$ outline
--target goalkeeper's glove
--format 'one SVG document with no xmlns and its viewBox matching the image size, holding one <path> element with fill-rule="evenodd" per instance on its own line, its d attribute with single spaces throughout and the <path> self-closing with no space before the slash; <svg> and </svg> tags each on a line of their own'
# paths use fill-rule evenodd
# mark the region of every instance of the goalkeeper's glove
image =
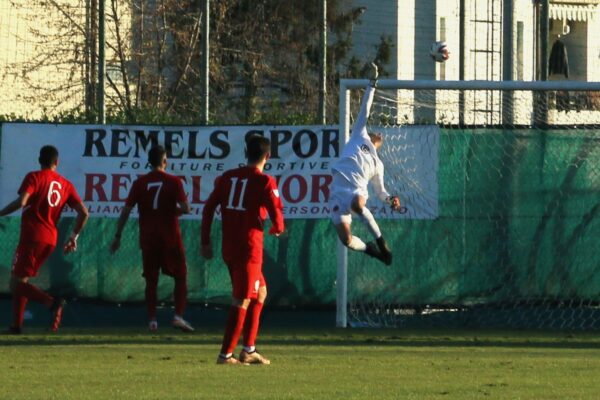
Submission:
<svg viewBox="0 0 600 400">
<path fill-rule="evenodd" d="M 386 198 L 386 202 L 393 210 L 398 211 L 401 209 L 401 205 L 399 197 L 397 196 L 391 195 L 393 196 L 389 196 Z"/>
</svg>

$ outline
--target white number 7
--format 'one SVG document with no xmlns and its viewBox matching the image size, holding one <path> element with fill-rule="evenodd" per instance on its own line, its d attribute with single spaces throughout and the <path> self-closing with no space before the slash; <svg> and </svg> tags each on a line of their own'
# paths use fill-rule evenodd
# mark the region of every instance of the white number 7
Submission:
<svg viewBox="0 0 600 400">
<path fill-rule="evenodd" d="M 164 182 L 156 182 L 152 183 L 148 183 L 147 188 L 148 191 L 152 188 L 157 188 L 157 189 L 154 196 L 153 203 L 153 209 L 157 210 L 158 206 L 158 200 L 159 196 L 163 183 Z"/>
</svg>

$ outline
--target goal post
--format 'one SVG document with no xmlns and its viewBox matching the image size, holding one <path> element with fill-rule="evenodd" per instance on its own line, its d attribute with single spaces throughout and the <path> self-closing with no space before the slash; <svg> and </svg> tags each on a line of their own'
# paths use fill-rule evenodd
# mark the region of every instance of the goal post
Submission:
<svg viewBox="0 0 600 400">
<path fill-rule="evenodd" d="M 401 217 L 375 216 L 394 253 L 394 264 L 389 268 L 363 254 L 350 252 L 338 241 L 337 249 L 336 326 L 341 327 L 356 326 L 379 327 L 449 325 L 453 326 L 536 327 L 584 328 L 600 327 L 600 250 L 593 240 L 600 228 L 600 82 L 562 81 L 411 81 L 380 79 L 378 83 L 369 123 L 371 129 L 383 131 L 386 138 L 380 154 L 385 166 L 385 181 L 388 192 L 396 192 L 414 208 L 436 196 L 434 212 L 420 216 L 417 212 Z M 339 112 L 340 146 L 347 141 L 362 92 L 369 80 L 340 80 Z M 352 231 L 367 241 L 372 240 L 360 222 L 354 222 Z M 379 205 L 370 196 L 368 206 L 378 209 Z M 424 167 L 432 170 L 426 176 L 417 170 Z M 423 187 L 435 182 L 435 188 Z"/>
</svg>

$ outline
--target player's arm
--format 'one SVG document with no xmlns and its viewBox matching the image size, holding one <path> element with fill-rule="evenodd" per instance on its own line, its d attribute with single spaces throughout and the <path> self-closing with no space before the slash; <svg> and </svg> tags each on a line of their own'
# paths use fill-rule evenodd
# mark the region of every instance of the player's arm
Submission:
<svg viewBox="0 0 600 400">
<path fill-rule="evenodd" d="M 269 178 L 268 182 L 263 195 L 263 200 L 271 221 L 271 226 L 269 230 L 269 234 L 274 235 L 278 235 L 284 232 L 285 228 L 283 214 L 283 205 L 280 198 L 275 179 Z"/>
<path fill-rule="evenodd" d="M 36 181 L 34 175 L 30 173 L 28 173 L 23 180 L 20 187 L 18 191 L 18 197 L 6 206 L 0 211 L 0 216 L 8 215 L 24 207 L 27 203 L 32 193 L 34 193 L 36 189 Z"/>
<path fill-rule="evenodd" d="M 382 163 L 378 163 L 377 172 L 370 181 L 374 191 L 379 199 L 384 202 L 388 204 L 393 210 L 398 211 L 400 210 L 401 206 L 399 197 L 388 193 L 385 187 L 384 182 L 384 168 Z"/>
<path fill-rule="evenodd" d="M 221 180 L 219 176 L 215 181 L 215 185 L 213 191 L 209 196 L 204 206 L 202 215 L 201 228 L 201 239 L 200 252 L 201 256 L 207 259 L 212 259 L 213 255 L 211 240 L 211 230 L 215 212 L 218 205 L 220 196 L 219 195 L 221 188 Z"/>
<path fill-rule="evenodd" d="M 117 223 L 117 228 L 114 237 L 113 241 L 110 248 L 110 253 L 113 254 L 120 248 L 120 243 L 122 232 L 129 217 L 132 210 L 132 206 L 125 205 L 122 210 Z"/>
<path fill-rule="evenodd" d="M 177 211 L 178 213 L 178 215 L 189 214 L 191 210 L 189 203 L 186 199 L 185 201 L 181 201 L 177 203 L 178 207 Z"/>
<path fill-rule="evenodd" d="M 89 217 L 89 213 L 87 209 L 83 203 L 80 201 L 72 206 L 77 214 L 75 224 L 71 234 L 63 246 L 63 250 L 65 254 L 67 254 L 76 251 L 77 247 L 77 240 L 81 231 L 85 225 Z"/>
<path fill-rule="evenodd" d="M 177 189 L 177 214 L 180 215 L 185 214 L 189 214 L 191 210 L 187 197 L 184 190 L 182 181 L 178 179 Z"/>
<path fill-rule="evenodd" d="M 26 192 L 22 192 L 18 197 L 3 208 L 0 212 L 0 216 L 8 215 L 22 208 L 26 205 L 31 193 Z"/>
<path fill-rule="evenodd" d="M 137 179 L 133 184 L 127 198 L 124 206 L 122 210 L 117 223 L 117 227 L 113 241 L 110 248 L 110 253 L 113 254 L 120 248 L 120 243 L 122 232 L 127 222 L 131 212 L 133 208 L 138 202 L 139 184 Z"/>
<path fill-rule="evenodd" d="M 371 62 L 370 83 L 363 95 L 360 110 L 352 130 L 352 137 L 360 136 L 367 140 L 370 140 L 366 128 L 371 108 L 373 101 L 378 74 L 377 67 L 374 63 Z"/>
</svg>

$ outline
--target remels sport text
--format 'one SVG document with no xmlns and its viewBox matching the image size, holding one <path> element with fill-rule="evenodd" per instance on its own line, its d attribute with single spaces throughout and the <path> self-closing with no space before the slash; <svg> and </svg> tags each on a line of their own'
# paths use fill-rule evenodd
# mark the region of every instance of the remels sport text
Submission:
<svg viewBox="0 0 600 400">
<path fill-rule="evenodd" d="M 305 201 L 312 203 L 327 203 L 329 196 L 329 188 L 332 178 L 330 174 L 316 174 L 308 176 L 297 174 L 283 176 L 274 176 L 278 182 L 279 191 L 284 203 L 295 204 Z M 132 184 L 138 176 L 129 174 L 117 174 L 85 173 L 84 201 L 101 203 L 114 202 L 124 202 Z M 190 204 L 204 204 L 214 182 L 205 182 L 202 176 L 180 176 L 184 185 Z M 209 185 L 209 189 L 203 189 L 205 184 Z"/>
<path fill-rule="evenodd" d="M 223 129 L 219 129 L 208 132 L 200 132 L 196 130 L 179 130 L 175 129 L 151 130 L 115 128 L 108 130 L 100 128 L 86 129 L 86 137 L 83 157 L 140 158 L 144 159 L 150 148 L 156 144 L 165 145 L 168 159 L 206 159 L 219 160 L 227 158 L 231 152 L 230 131 Z M 338 149 L 339 135 L 337 129 L 324 128 L 317 132 L 305 128 L 294 132 L 290 130 L 281 129 L 261 130 L 252 129 L 245 133 L 245 137 L 254 134 L 258 134 L 271 138 L 271 159 L 280 159 L 282 155 L 294 153 L 298 158 L 307 158 L 317 156 L 324 158 L 338 157 Z"/>
</svg>

